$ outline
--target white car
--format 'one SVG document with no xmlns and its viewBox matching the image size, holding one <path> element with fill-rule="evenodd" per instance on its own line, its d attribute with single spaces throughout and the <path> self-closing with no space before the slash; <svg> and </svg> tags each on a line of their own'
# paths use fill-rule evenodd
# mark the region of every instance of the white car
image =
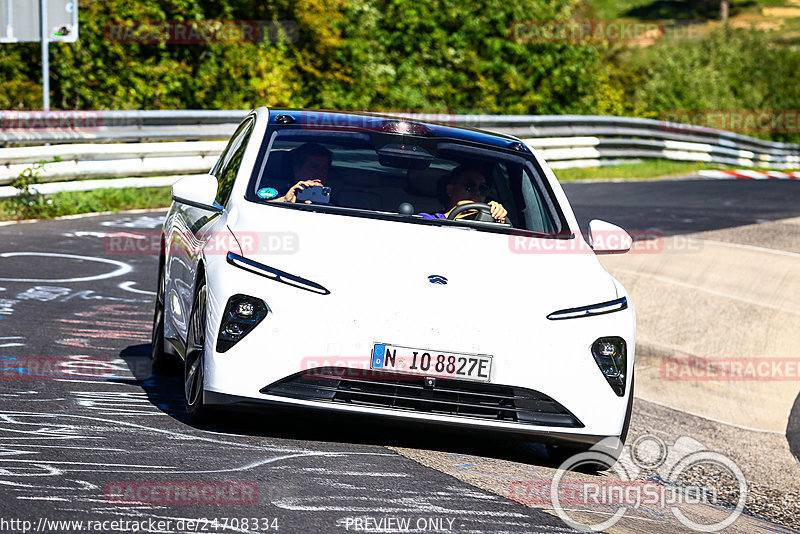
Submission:
<svg viewBox="0 0 800 534">
<path fill-rule="evenodd" d="M 624 440 L 632 410 L 635 318 L 626 289 L 603 269 L 595 254 L 626 252 L 632 240 L 622 229 L 602 221 L 592 221 L 585 240 L 556 177 L 542 158 L 516 137 L 379 115 L 274 109 L 253 110 L 239 127 L 209 175 L 183 178 L 172 187 L 173 203 L 164 224 L 153 338 L 153 363 L 156 370 L 183 367 L 187 410 L 194 419 L 203 418 L 211 408 L 296 407 L 493 431 L 549 444 L 552 453 L 585 449 L 609 436 Z"/>
</svg>

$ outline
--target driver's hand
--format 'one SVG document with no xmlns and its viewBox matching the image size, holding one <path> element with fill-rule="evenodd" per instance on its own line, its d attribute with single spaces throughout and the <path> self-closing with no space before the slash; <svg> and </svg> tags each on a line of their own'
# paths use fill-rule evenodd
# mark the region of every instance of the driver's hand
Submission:
<svg viewBox="0 0 800 534">
<path fill-rule="evenodd" d="M 300 181 L 290 188 L 284 196 L 278 201 L 289 202 L 293 203 L 297 202 L 297 193 L 303 190 L 308 187 L 322 186 L 323 185 L 321 181 L 317 179 L 312 180 L 308 180 Z M 306 204 L 311 204 L 311 201 L 305 201 Z"/>
<path fill-rule="evenodd" d="M 493 218 L 497 221 L 501 223 L 505 223 L 505 218 L 508 212 L 500 203 L 493 201 L 487 202 L 491 208 L 491 214 Z"/>
</svg>

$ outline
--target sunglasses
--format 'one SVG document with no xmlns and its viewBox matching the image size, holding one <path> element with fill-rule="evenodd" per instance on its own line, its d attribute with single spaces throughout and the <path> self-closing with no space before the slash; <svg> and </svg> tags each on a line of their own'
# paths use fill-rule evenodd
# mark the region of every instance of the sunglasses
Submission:
<svg viewBox="0 0 800 534">
<path fill-rule="evenodd" d="M 463 183 L 460 185 L 464 188 L 466 192 L 471 193 L 477 190 L 479 194 L 484 195 L 488 194 L 490 190 L 490 186 L 485 183 L 478 184 L 473 181 L 467 183 Z"/>
</svg>

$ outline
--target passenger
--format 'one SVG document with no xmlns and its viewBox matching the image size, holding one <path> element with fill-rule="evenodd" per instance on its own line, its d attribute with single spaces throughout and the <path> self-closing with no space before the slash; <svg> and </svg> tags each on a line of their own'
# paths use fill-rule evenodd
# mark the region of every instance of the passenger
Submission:
<svg viewBox="0 0 800 534">
<path fill-rule="evenodd" d="M 440 199 L 447 208 L 447 212 L 434 214 L 420 213 L 423 218 L 430 219 L 447 219 L 451 212 L 459 205 L 476 202 L 485 203 L 485 197 L 489 193 L 490 187 L 483 173 L 472 165 L 462 164 L 454 169 L 449 175 L 444 178 L 440 186 Z M 507 211 L 499 202 L 491 201 L 487 203 L 491 208 L 491 215 L 497 222 L 504 223 L 506 219 Z M 457 215 L 455 219 L 468 218 L 477 214 L 477 210 L 465 210 Z"/>
<path fill-rule="evenodd" d="M 332 161 L 332 152 L 321 145 L 314 143 L 306 143 L 290 151 L 290 158 L 293 174 L 293 180 L 297 181 L 287 192 L 284 196 L 276 198 L 272 202 L 297 202 L 297 193 L 308 187 L 325 186 Z M 307 205 L 312 202 L 306 201 Z"/>
</svg>

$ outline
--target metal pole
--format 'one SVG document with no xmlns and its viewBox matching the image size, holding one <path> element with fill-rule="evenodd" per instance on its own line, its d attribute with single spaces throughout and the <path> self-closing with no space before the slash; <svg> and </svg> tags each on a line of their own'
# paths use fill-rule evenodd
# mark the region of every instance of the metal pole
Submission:
<svg viewBox="0 0 800 534">
<path fill-rule="evenodd" d="M 40 28 L 41 38 L 42 77 L 43 97 L 43 110 L 48 112 L 50 108 L 49 91 L 49 33 L 47 30 L 47 0 L 40 0 L 40 20 L 41 24 Z"/>
<path fill-rule="evenodd" d="M 6 37 L 10 39 L 13 37 L 12 12 L 12 0 L 6 0 Z"/>
</svg>

